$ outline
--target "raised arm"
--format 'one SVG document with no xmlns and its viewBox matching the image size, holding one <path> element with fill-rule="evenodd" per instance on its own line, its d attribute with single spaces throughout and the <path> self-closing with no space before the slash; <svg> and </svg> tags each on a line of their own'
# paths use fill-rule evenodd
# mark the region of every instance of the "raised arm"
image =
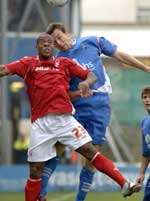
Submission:
<svg viewBox="0 0 150 201">
<path fill-rule="evenodd" d="M 144 64 L 140 61 L 134 57 L 126 53 L 122 52 L 118 50 L 117 49 L 113 56 L 115 58 L 121 62 L 131 66 L 147 72 L 150 72 L 150 66 L 148 66 Z"/>
<path fill-rule="evenodd" d="M 0 65 L 0 77 L 1 77 L 11 74 L 8 70 L 5 65 L 1 64 L 3 65 Z"/>
</svg>

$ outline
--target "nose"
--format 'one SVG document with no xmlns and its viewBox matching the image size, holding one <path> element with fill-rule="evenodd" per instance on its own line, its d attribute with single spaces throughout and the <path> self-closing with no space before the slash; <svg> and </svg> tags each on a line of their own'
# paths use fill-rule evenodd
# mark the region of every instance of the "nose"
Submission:
<svg viewBox="0 0 150 201">
<path fill-rule="evenodd" d="M 44 42 L 44 46 L 50 46 L 50 44 L 48 42 Z"/>
<path fill-rule="evenodd" d="M 148 97 L 147 98 L 146 97 L 144 101 L 146 104 L 150 103 L 150 98 Z"/>
</svg>

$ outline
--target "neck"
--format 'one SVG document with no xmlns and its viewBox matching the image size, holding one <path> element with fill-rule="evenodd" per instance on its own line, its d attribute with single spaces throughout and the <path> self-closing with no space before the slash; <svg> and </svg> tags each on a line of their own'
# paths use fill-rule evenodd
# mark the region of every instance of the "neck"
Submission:
<svg viewBox="0 0 150 201">
<path fill-rule="evenodd" d="M 46 61 L 52 59 L 52 56 L 47 56 L 39 55 L 39 59 L 41 60 L 45 60 Z"/>
</svg>

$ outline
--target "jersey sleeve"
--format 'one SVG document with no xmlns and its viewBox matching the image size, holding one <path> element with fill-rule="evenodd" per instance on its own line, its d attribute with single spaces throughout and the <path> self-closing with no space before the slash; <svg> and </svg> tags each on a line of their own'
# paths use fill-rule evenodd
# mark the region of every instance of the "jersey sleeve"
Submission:
<svg viewBox="0 0 150 201">
<path fill-rule="evenodd" d="M 147 144 L 146 142 L 146 138 L 148 138 L 148 136 L 144 137 L 146 136 L 142 135 L 142 155 L 145 157 L 150 157 L 150 146 L 149 148 L 150 144 Z M 149 137 L 150 137 L 150 136 L 149 135 Z"/>
<path fill-rule="evenodd" d="M 148 124 L 146 130 L 147 130 L 146 135 L 143 130 L 145 118 L 141 123 L 140 128 L 141 126 L 142 141 L 142 155 L 145 157 L 150 157 L 150 135 L 148 131 L 150 131 L 150 127 Z"/>
<path fill-rule="evenodd" d="M 87 78 L 87 76 L 90 71 L 86 68 L 75 61 L 74 61 L 70 59 L 66 59 L 67 67 L 68 70 L 71 77 L 77 76 L 78 78 L 83 79 L 83 80 Z"/>
<path fill-rule="evenodd" d="M 110 42 L 110 41 L 103 37 L 99 37 L 101 38 L 97 38 L 99 44 L 99 48 L 100 48 L 102 53 L 107 56 L 113 56 L 117 49 L 117 45 L 114 44 Z"/>
<path fill-rule="evenodd" d="M 7 69 L 11 74 L 15 74 L 23 78 L 25 77 L 26 73 L 28 70 L 29 65 L 30 61 L 30 57 L 25 57 L 19 60 L 14 61 L 5 65 Z"/>
</svg>

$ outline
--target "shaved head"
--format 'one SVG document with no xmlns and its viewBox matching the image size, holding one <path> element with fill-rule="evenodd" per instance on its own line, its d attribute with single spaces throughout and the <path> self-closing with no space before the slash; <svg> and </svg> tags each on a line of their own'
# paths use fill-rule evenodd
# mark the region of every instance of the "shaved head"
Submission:
<svg viewBox="0 0 150 201">
<path fill-rule="evenodd" d="M 47 39 L 51 40 L 52 41 L 53 41 L 53 37 L 50 35 L 44 32 L 40 34 L 37 39 L 37 44 L 38 44 L 40 40 Z"/>
<path fill-rule="evenodd" d="M 38 36 L 36 46 L 38 53 L 40 57 L 40 58 L 44 59 L 48 59 L 52 57 L 53 53 L 53 47 L 54 41 L 52 36 L 44 32 L 45 33 L 42 33 Z"/>
</svg>

